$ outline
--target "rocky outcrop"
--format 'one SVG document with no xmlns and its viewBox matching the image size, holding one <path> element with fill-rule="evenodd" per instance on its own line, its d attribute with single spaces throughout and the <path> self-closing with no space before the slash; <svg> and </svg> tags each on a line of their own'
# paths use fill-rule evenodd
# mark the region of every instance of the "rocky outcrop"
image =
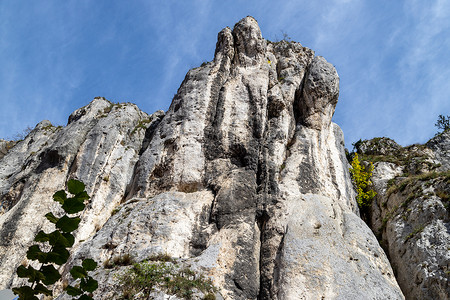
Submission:
<svg viewBox="0 0 450 300">
<path fill-rule="evenodd" d="M 130 267 L 119 264 L 111 266 L 110 262 L 125 256 L 140 261 L 166 253 L 182 264 L 210 278 L 218 290 L 216 298 L 238 299 L 403 299 L 386 256 L 369 228 L 359 217 L 344 150 L 343 133 L 331 120 L 337 102 L 339 77 L 333 66 L 298 43 L 283 41 L 274 44 L 263 39 L 257 21 L 247 16 L 232 29 L 226 28 L 219 33 L 214 60 L 188 72 L 165 115 L 158 113 L 148 116 L 129 103 L 119 107 L 99 98 L 72 114 L 66 127 L 44 135 L 46 124 L 41 124 L 1 160 L 0 190 L 3 195 L 16 191 L 7 211 L 0 218 L 2 241 L 0 245 L 1 275 L 5 286 L 11 284 L 15 267 L 23 261 L 25 248 L 44 221 L 26 214 L 43 215 L 52 208 L 51 193 L 62 188 L 67 178 L 77 178 L 87 183 L 88 193 L 93 196 L 83 216 L 83 223 L 77 234 L 77 242 L 68 265 L 78 263 L 82 258 L 93 257 L 101 265 L 94 275 L 101 283 L 95 298 L 120 298 L 120 276 Z M 6 253 L 16 249 L 18 253 L 6 263 Z M 71 280 L 65 267 L 65 278 Z"/>
<path fill-rule="evenodd" d="M 85 240 L 101 228 L 110 216 L 112 211 L 121 201 L 125 194 L 127 184 L 130 180 L 145 137 L 145 129 L 158 121 L 163 113 L 156 113 L 150 116 L 142 112 L 133 104 L 115 105 L 103 99 L 98 98 L 85 107 L 76 111 L 70 116 L 68 125 L 63 128 L 54 127 L 47 121 L 40 122 L 33 131 L 6 154 L 0 162 L 0 189 L 2 212 L 0 216 L 0 282 L 3 287 L 10 285 L 15 268 L 23 261 L 28 246 L 40 228 L 50 229 L 43 215 L 52 210 L 56 215 L 58 207 L 52 199 L 53 192 L 64 188 L 67 180 L 71 178 L 78 178 L 86 183 L 88 193 L 92 195 L 89 207 L 82 215 L 82 223 L 77 234 L 77 240 Z"/>
<path fill-rule="evenodd" d="M 407 299 L 449 299 L 450 291 L 449 285 L 450 273 L 450 236 L 449 232 L 450 224 L 449 202 L 450 196 L 450 153 L 449 149 L 450 135 L 448 131 L 430 140 L 426 145 L 414 145 L 404 148 L 385 138 L 379 138 L 357 144 L 357 150 L 365 161 L 374 161 L 373 181 L 375 190 L 378 194 L 372 206 L 372 228 L 378 235 L 388 254 L 399 284 Z"/>
<path fill-rule="evenodd" d="M 16 144 L 16 141 L 8 141 L 1 139 L 0 140 L 0 159 L 4 156 L 5 156 L 8 151 Z"/>
</svg>

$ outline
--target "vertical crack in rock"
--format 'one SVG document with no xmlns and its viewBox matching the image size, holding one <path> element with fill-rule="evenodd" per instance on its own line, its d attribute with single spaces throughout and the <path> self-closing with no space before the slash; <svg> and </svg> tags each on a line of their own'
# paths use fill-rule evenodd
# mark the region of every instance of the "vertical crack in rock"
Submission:
<svg viewBox="0 0 450 300">
<path fill-rule="evenodd" d="M 154 136 L 156 129 L 159 124 L 164 117 L 164 113 L 163 111 L 159 111 L 152 115 L 153 119 L 148 127 L 145 131 L 145 135 L 140 148 L 139 152 L 139 156 L 147 149 Z"/>
<path fill-rule="evenodd" d="M 5 213 L 14 207 L 21 198 L 27 181 L 27 178 L 25 177 L 16 182 L 12 184 L 9 190 L 2 195 L 1 196 L 0 209 L 0 213 L 3 214 Z"/>
<path fill-rule="evenodd" d="M 157 111 L 151 116 L 150 125 L 146 128 L 144 138 L 140 147 L 138 154 L 139 158 L 140 158 L 145 151 L 146 151 L 154 136 L 157 128 L 160 123 L 165 115 L 163 111 Z M 137 159 L 133 167 L 132 176 L 131 180 L 127 184 L 124 195 L 121 202 L 123 202 L 130 198 L 134 193 L 131 187 L 135 186 L 137 177 L 142 173 L 138 172 L 138 168 L 139 159 Z"/>
<path fill-rule="evenodd" d="M 0 232 L 0 247 L 8 247 L 12 240 L 18 228 L 17 226 L 19 222 L 19 218 L 13 216 L 8 218 L 3 222 L 4 226 Z M 27 206 L 27 201 L 16 201 L 20 199 L 25 188 L 29 188 L 26 186 L 26 182 L 20 182 L 20 192 L 16 198 L 15 196 L 15 203 L 9 209 L 15 208 L 17 216 L 21 214 Z M 1 253 L 0 251 L 0 262 L 8 258 L 4 255 L 7 255 L 7 252 Z M 7 195 L 2 195 L 2 207 L 3 205 L 3 201 L 8 201 Z"/>
</svg>

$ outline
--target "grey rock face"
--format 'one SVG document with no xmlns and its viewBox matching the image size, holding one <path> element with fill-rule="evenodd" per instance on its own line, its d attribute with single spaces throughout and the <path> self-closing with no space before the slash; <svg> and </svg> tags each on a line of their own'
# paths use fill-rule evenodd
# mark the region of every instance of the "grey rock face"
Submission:
<svg viewBox="0 0 450 300">
<path fill-rule="evenodd" d="M 131 255 L 135 261 L 142 261 L 156 254 L 167 253 L 194 270 L 211 278 L 223 299 L 318 299 L 322 297 L 337 299 L 403 299 L 386 256 L 370 230 L 359 218 L 344 151 L 343 135 L 339 127 L 330 121 L 337 101 L 339 76 L 333 66 L 298 43 L 288 42 L 271 43 L 263 39 L 256 21 L 250 16 L 240 21 L 233 30 L 226 28 L 219 33 L 214 61 L 188 72 L 165 116 L 159 113 L 148 116 L 129 104 L 125 106 L 130 115 L 112 107 L 104 121 L 100 116 L 109 104 L 100 98 L 71 115 L 68 126 L 49 136 L 51 147 L 40 149 L 34 167 L 29 169 L 30 176 L 42 169 L 39 181 L 33 177 L 33 186 L 45 190 L 37 192 L 22 188 L 28 196 L 16 196 L 16 204 L 1 217 L 7 225 L 16 215 L 14 209 L 38 201 L 31 197 L 50 199 L 50 194 L 63 187 L 66 178 L 76 177 L 86 182 L 92 198 L 77 237 L 80 241 L 73 251 L 69 265 L 75 264 L 85 257 L 94 257 L 102 266 L 95 273 L 101 284 L 94 297 L 120 298 L 115 289 L 121 284 L 117 279 L 127 266 L 106 269 L 107 261 L 122 255 Z M 9 267 L 0 270 L 9 286 L 13 269 L 21 262 L 24 250 L 19 253 Z M 34 234 L 15 233 L 8 237 L 11 244 L 21 238 L 28 244 Z M 2 160 L 15 165 L 7 171 L 22 165 L 13 158 L 14 149 Z M 3 193 L 10 192 L 19 175 L 14 175 L 15 180 L 5 181 Z M 51 185 L 44 183 L 43 174 L 49 179 L 63 173 Z M 66 266 L 64 277 L 70 281 Z M 50 200 L 42 210 L 50 209 Z M 43 221 L 36 220 L 35 228 Z M 4 245 L 4 252 L 12 248 Z"/>
<path fill-rule="evenodd" d="M 428 141 L 426 145 L 433 150 L 434 155 L 441 165 L 440 170 L 450 170 L 450 131 L 446 131 L 433 138 L 429 141 Z"/>
<path fill-rule="evenodd" d="M 134 166 L 145 137 L 145 128 L 158 121 L 157 114 L 150 116 L 142 112 L 133 104 L 115 105 L 103 99 L 98 98 L 85 107 L 78 110 L 70 116 L 68 125 L 63 128 L 55 128 L 47 121 L 40 122 L 30 134 L 7 153 L 0 162 L 0 190 L 2 210 L 0 217 L 0 287 L 9 286 L 15 269 L 24 259 L 26 251 L 39 229 L 49 230 L 52 228 L 43 216 L 48 212 L 61 213 L 52 198 L 53 193 L 64 188 L 66 180 L 76 177 L 86 183 L 86 189 L 91 196 L 90 203 L 82 216 L 82 221 L 76 235 L 77 241 L 89 238 L 106 222 L 115 206 L 119 203 L 125 195 L 127 183 L 131 178 Z"/>
<path fill-rule="evenodd" d="M 431 139 L 426 145 L 415 145 L 404 148 L 398 147 L 394 155 L 398 160 L 392 161 L 392 154 L 379 149 L 367 149 L 366 153 L 378 155 L 378 159 L 387 161 L 376 162 L 373 176 L 374 188 L 378 194 L 372 206 L 372 228 L 378 235 L 387 251 L 399 284 L 407 299 L 448 299 L 450 292 L 449 283 L 450 275 L 449 270 L 450 258 L 449 211 L 450 179 L 448 164 L 450 160 L 448 149 L 449 139 L 448 133 Z M 363 144 L 374 144 L 373 140 Z M 381 153 L 388 154 L 384 157 Z"/>
<path fill-rule="evenodd" d="M 8 141 L 1 139 L 0 140 L 0 161 L 6 154 L 16 143 L 15 141 Z"/>
<path fill-rule="evenodd" d="M 304 124 L 310 127 L 318 130 L 329 127 L 338 99 L 339 91 L 339 78 L 335 69 L 335 68 L 322 57 L 315 57 L 310 65 L 306 76 L 302 95 L 303 99 L 299 103 L 299 107 Z"/>
<path fill-rule="evenodd" d="M 375 138 L 370 140 L 358 141 L 355 145 L 356 150 L 358 153 L 372 155 L 396 155 L 402 147 L 393 140 L 388 138 L 383 137 L 381 138 Z"/>
</svg>

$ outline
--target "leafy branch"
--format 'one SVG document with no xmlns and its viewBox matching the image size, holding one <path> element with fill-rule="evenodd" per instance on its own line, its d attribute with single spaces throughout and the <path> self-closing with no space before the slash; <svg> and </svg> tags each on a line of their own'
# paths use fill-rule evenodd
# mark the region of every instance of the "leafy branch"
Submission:
<svg viewBox="0 0 450 300">
<path fill-rule="evenodd" d="M 48 220 L 55 225 L 56 229 L 50 233 L 46 233 L 41 230 L 35 237 L 34 241 L 40 243 L 46 243 L 51 246 L 49 251 L 43 251 L 38 244 L 30 246 L 27 252 L 27 259 L 38 261 L 41 265 L 39 269 L 36 269 L 31 266 L 26 267 L 22 265 L 17 268 L 17 275 L 21 278 L 27 278 L 31 286 L 24 285 L 24 286 L 12 289 L 15 294 L 20 296 L 18 300 L 39 299 L 36 295 L 42 294 L 46 296 L 53 296 L 52 292 L 48 287 L 58 281 L 62 276 L 55 267 L 64 265 L 67 261 L 70 255 L 68 248 L 72 247 L 75 240 L 72 232 L 77 229 L 81 220 L 79 216 L 69 217 L 84 210 L 85 206 L 84 202 L 90 198 L 85 190 L 85 186 L 81 181 L 75 180 L 69 180 L 67 186 L 69 193 L 74 196 L 68 198 L 68 194 L 63 190 L 57 191 L 53 196 L 53 200 L 59 202 L 66 214 L 59 218 L 50 212 L 45 215 Z M 87 274 L 88 271 L 92 271 L 96 268 L 97 264 L 93 259 L 84 259 L 81 266 L 75 266 L 71 269 L 70 273 L 74 279 L 80 279 L 80 287 L 75 287 L 69 286 L 65 289 L 70 296 L 81 296 L 77 299 L 85 300 L 92 299 L 92 296 L 84 293 L 91 293 L 98 288 L 98 282 Z"/>
</svg>

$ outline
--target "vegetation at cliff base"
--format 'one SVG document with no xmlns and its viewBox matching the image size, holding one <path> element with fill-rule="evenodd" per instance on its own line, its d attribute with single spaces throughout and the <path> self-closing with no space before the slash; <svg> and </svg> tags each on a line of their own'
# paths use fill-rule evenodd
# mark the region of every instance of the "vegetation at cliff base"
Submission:
<svg viewBox="0 0 450 300">
<path fill-rule="evenodd" d="M 184 299 L 192 299 L 195 289 L 201 292 L 205 295 L 203 299 L 215 299 L 215 289 L 210 280 L 186 267 L 181 267 L 176 265 L 174 260 L 168 261 L 166 258 L 161 261 L 155 261 L 151 257 L 147 260 L 139 263 L 135 263 L 132 268 L 128 270 L 119 277 L 122 288 L 122 297 L 125 299 L 134 299 L 133 297 L 138 294 L 147 297 L 156 289 L 172 295 L 176 295 Z"/>
<path fill-rule="evenodd" d="M 376 195 L 376 192 L 372 188 L 372 183 L 370 179 L 372 175 L 374 168 L 373 164 L 370 161 L 368 167 L 364 167 L 360 162 L 357 153 L 354 154 L 351 164 L 350 172 L 354 183 L 356 188 L 357 194 L 356 198 L 359 208 L 364 209 L 370 207 L 373 199 Z"/>
<path fill-rule="evenodd" d="M 84 202 L 90 198 L 85 190 L 85 185 L 80 181 L 70 179 L 67 185 L 69 193 L 74 196 L 68 197 L 67 193 L 63 190 L 57 191 L 53 196 L 53 200 L 60 203 L 66 214 L 60 217 L 56 217 L 53 213 L 49 212 L 45 216 L 51 223 L 55 224 L 56 229 L 50 233 L 39 231 L 34 240 L 37 244 L 30 246 L 27 252 L 27 259 L 36 261 L 42 265 L 37 269 L 30 265 L 26 266 L 22 265 L 17 268 L 17 275 L 21 278 L 27 278 L 31 286 L 26 285 L 12 289 L 15 294 L 19 296 L 18 300 L 39 299 L 36 295 L 53 296 L 50 286 L 57 282 L 62 276 L 54 266 L 62 266 L 67 262 L 70 255 L 68 248 L 73 246 L 75 239 L 71 232 L 77 229 L 81 220 L 79 216 L 68 217 L 72 215 L 80 212 L 84 210 L 85 206 Z M 84 259 L 81 266 L 73 266 L 70 273 L 75 280 L 80 279 L 78 285 L 74 287 L 69 285 L 66 288 L 67 293 L 72 296 L 81 296 L 76 299 L 85 300 L 92 299 L 92 292 L 96 290 L 98 286 L 97 281 L 87 274 L 96 268 L 97 264 L 93 259 Z"/>
</svg>

